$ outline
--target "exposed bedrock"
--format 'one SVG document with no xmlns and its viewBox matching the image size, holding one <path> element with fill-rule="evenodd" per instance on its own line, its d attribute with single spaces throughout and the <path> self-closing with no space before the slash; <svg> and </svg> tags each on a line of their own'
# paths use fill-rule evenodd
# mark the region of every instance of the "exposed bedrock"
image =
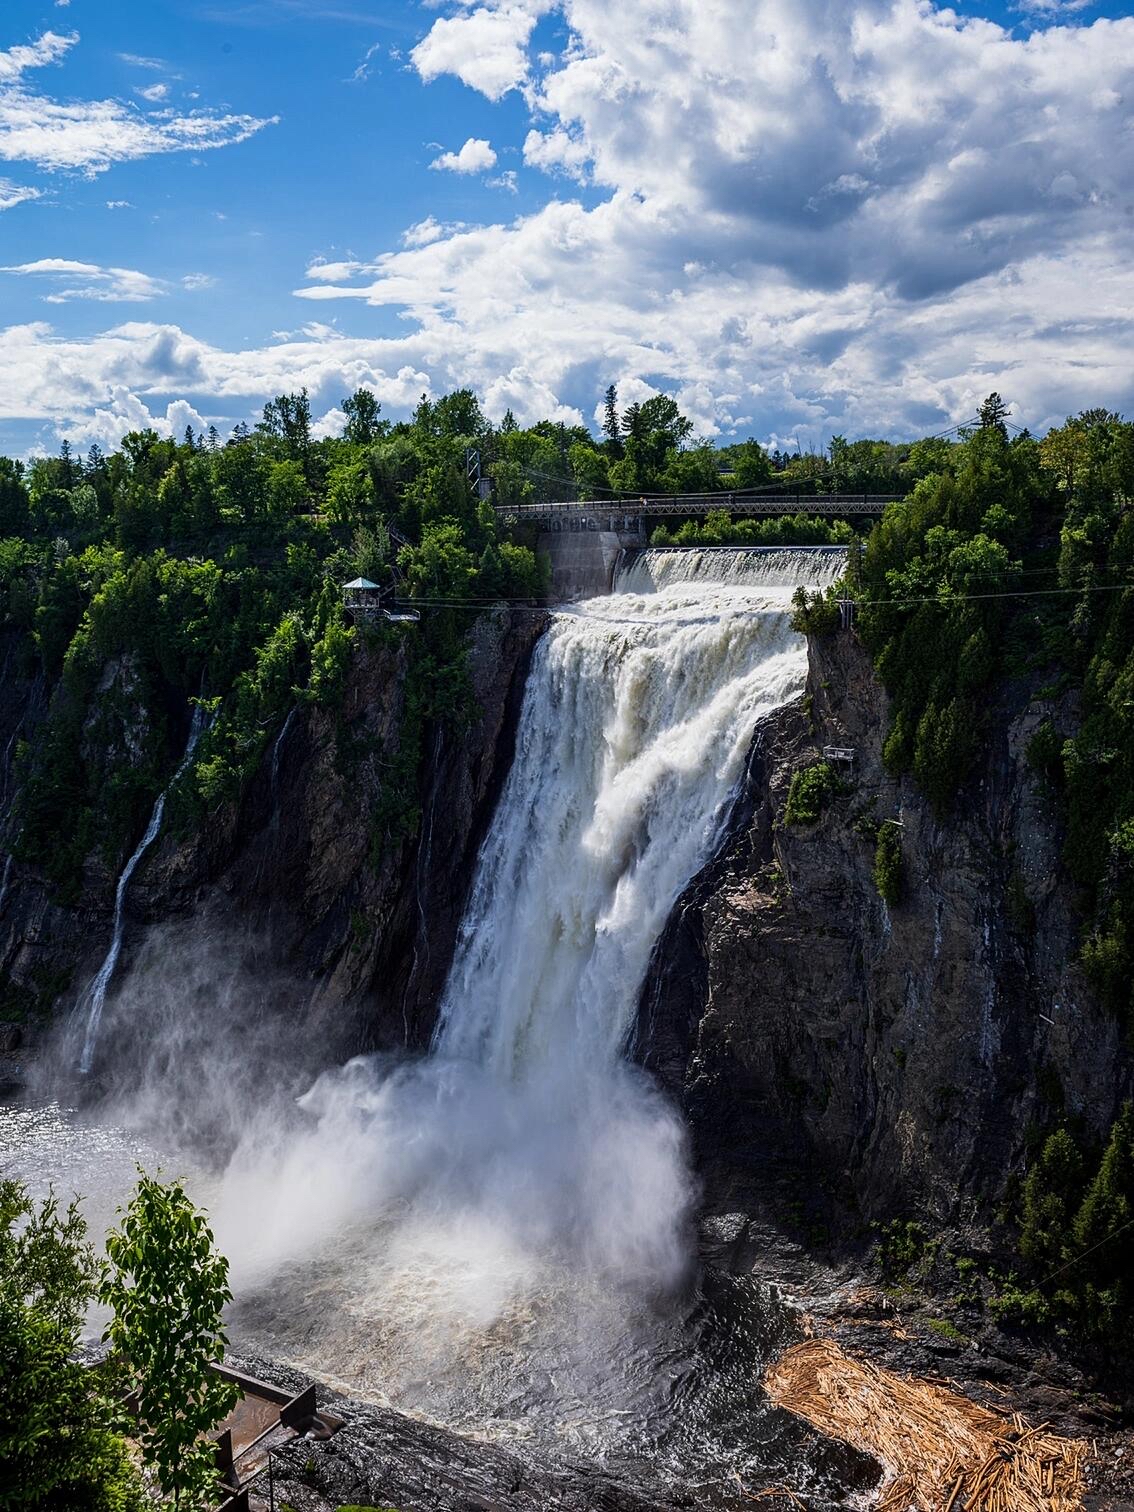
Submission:
<svg viewBox="0 0 1134 1512">
<path fill-rule="evenodd" d="M 880 761 L 889 711 L 867 654 L 852 634 L 811 642 L 807 695 L 769 718 L 756 732 L 748 774 L 721 852 L 684 893 L 656 950 L 641 1004 L 637 1051 L 687 1107 L 711 1205 L 744 1209 L 768 1183 L 770 1168 L 805 1167 L 819 1184 L 866 1219 L 920 1206 L 945 1222 L 988 1221 L 1011 1173 L 1020 1171 L 1029 1127 L 1049 1122 L 1061 1101 L 1095 1133 L 1103 1133 L 1131 1087 L 1131 1058 L 1119 1025 L 1099 1008 L 1077 962 L 1079 926 L 1075 890 L 1060 863 L 1059 810 L 1026 760 L 1027 743 L 1045 714 L 1063 728 L 1071 712 L 1011 686 L 991 715 L 991 746 L 949 817 L 939 822 L 911 780 L 893 780 Z M 845 791 L 810 827 L 782 825 L 791 774 L 837 744 L 856 751 Z M 868 818 L 901 820 L 905 889 L 902 901 L 889 909 L 875 887 Z"/>
<path fill-rule="evenodd" d="M 135 873 L 128 896 L 125 950 L 109 996 L 106 1054 L 113 1055 L 114 998 L 129 986 L 135 965 L 163 952 L 167 986 L 176 990 L 183 967 L 201 971 L 206 946 L 243 992 L 270 998 L 270 1010 L 300 1024 L 318 1062 L 363 1048 L 427 1043 L 480 842 L 508 768 L 528 661 L 544 620 L 539 614 L 499 611 L 479 617 L 471 635 L 470 667 L 477 711 L 470 726 L 458 734 L 426 726 L 416 776 L 396 801 L 421 815 L 402 840 L 381 842 L 376 821 L 402 737 L 407 669 L 405 648 L 358 644 L 340 709 L 297 706 L 273 738 L 239 804 L 224 806 L 197 830 L 181 836 L 168 824 Z M 92 856 L 76 904 L 62 908 L 30 867 L 16 867 L 0 915 L 0 962 L 12 1000 L 65 1014 L 97 968 L 109 942 L 115 878 Z M 36 691 L 9 684 L 34 716 Z"/>
</svg>

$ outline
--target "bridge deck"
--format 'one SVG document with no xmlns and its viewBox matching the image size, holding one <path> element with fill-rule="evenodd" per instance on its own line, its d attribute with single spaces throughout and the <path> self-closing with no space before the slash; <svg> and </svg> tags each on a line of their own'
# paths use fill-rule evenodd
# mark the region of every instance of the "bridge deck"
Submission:
<svg viewBox="0 0 1134 1512">
<path fill-rule="evenodd" d="M 601 500 L 559 501 L 513 506 L 497 506 L 498 515 L 533 521 L 556 521 L 636 519 L 647 516 L 691 516 L 722 509 L 734 516 L 748 516 L 796 514 L 827 515 L 880 515 L 887 504 L 897 502 L 897 495 L 838 494 L 814 495 L 785 492 L 774 494 L 749 495 L 722 493 L 703 495 L 670 495 Z"/>
</svg>

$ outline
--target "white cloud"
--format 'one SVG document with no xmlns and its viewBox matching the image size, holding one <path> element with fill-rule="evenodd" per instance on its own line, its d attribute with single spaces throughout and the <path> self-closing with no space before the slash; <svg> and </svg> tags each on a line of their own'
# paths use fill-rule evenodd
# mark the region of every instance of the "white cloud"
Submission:
<svg viewBox="0 0 1134 1512">
<path fill-rule="evenodd" d="M 561 0 L 566 45 L 535 74 L 526 57 L 534 8 L 485 2 L 441 18 L 455 25 L 498 16 L 524 38 L 511 76 L 529 103 L 532 166 L 587 178 L 587 203 L 552 197 L 540 210 L 484 227 L 449 225 L 430 215 L 404 233 L 402 247 L 371 258 L 316 259 L 298 296 L 365 329 L 371 308 L 401 314 L 388 336 L 352 335 L 315 323 L 270 345 L 213 346 L 174 326 L 136 322 L 78 341 L 36 324 L 0 332 L 0 418 L 37 418 L 55 425 L 76 414 L 113 413 L 121 388 L 159 416 L 178 396 L 219 417 L 251 414 L 273 393 L 307 384 L 316 414 L 327 415 L 359 384 L 373 384 L 387 412 L 405 413 L 421 394 L 468 383 L 483 392 L 489 414 L 587 416 L 612 379 L 626 398 L 664 388 L 679 395 L 702 433 L 747 431 L 821 445 L 832 433 L 919 434 L 964 417 L 995 387 L 1036 430 L 1087 404 L 1134 410 L 1134 217 L 1134 19 L 1045 28 L 1022 38 L 987 20 L 963 18 L 919 0 L 733 0 L 727 8 L 686 0 L 643 0 L 635 7 Z M 505 72 L 484 72 L 442 32 L 476 86 L 495 98 Z M 445 71 L 436 48 L 418 70 Z"/>
<path fill-rule="evenodd" d="M 368 48 L 351 76 L 346 82 L 357 83 L 366 82 L 371 76 L 373 70 L 372 65 L 372 59 L 380 50 L 383 44 L 375 43 Z"/>
<path fill-rule="evenodd" d="M 147 87 L 138 87 L 135 91 L 140 97 L 151 103 L 159 103 L 167 99 L 169 92 L 169 86 L 165 83 L 159 82 Z"/>
<path fill-rule="evenodd" d="M 43 170 L 78 170 L 91 177 L 114 164 L 174 151 L 214 149 L 243 141 L 276 120 L 207 111 L 142 113 L 115 99 L 59 101 L 30 87 L 22 77 L 30 70 L 60 61 L 79 40 L 77 32 L 64 36 L 47 31 L 34 43 L 0 52 L 0 161 L 32 163 Z M 128 55 L 126 60 L 140 66 L 161 68 L 161 61 Z"/>
<path fill-rule="evenodd" d="M 112 210 L 134 208 L 131 201 L 123 199 L 111 200 L 106 201 L 106 208 Z"/>
<path fill-rule="evenodd" d="M 526 48 L 539 16 L 553 8 L 553 0 L 508 0 L 504 2 L 467 7 L 458 15 L 435 20 L 427 36 L 411 51 L 411 61 L 426 82 L 449 72 L 494 100 L 527 81 L 529 68 Z"/>
<path fill-rule="evenodd" d="M 10 209 L 22 203 L 28 202 L 42 197 L 41 191 L 34 187 L 18 185 L 6 179 L 0 178 L 0 211 Z"/>
<path fill-rule="evenodd" d="M 151 428 L 161 436 L 181 438 L 190 425 L 197 434 L 207 430 L 209 422 L 193 405 L 183 400 L 173 401 L 153 412 L 142 399 L 125 385 L 116 385 L 111 391 L 105 404 L 98 406 L 90 414 L 61 416 L 55 427 L 58 437 L 65 436 L 76 448 L 86 448 L 96 443 L 105 451 L 115 450 L 125 433 Z"/>
<path fill-rule="evenodd" d="M 516 170 L 504 170 L 498 176 L 485 179 L 485 187 L 499 189 L 514 194 L 518 194 L 517 174 Z"/>
<path fill-rule="evenodd" d="M 591 150 L 585 139 L 561 127 L 542 133 L 534 129 L 529 132 L 524 143 L 523 152 L 525 164 L 549 171 L 560 171 L 571 177 L 583 182 L 586 177 L 586 167 L 591 157 Z"/>
<path fill-rule="evenodd" d="M 58 61 L 79 41 L 78 33 L 63 35 L 47 31 L 35 43 L 18 45 L 0 53 L 0 84 L 16 80 L 27 70 L 48 65 Z"/>
<path fill-rule="evenodd" d="M 401 241 L 405 247 L 417 247 L 424 246 L 465 229 L 464 222 L 440 222 L 434 216 L 430 215 L 421 221 L 412 225 L 402 233 Z M 353 264 L 354 273 L 364 271 L 365 265 Z"/>
<path fill-rule="evenodd" d="M 951 402 L 995 369 L 1008 387 L 1050 397 L 1061 384 L 1069 406 L 1087 389 L 1121 406 L 1134 400 L 1126 310 L 1134 306 L 1131 244 L 1134 155 L 1123 147 L 1134 138 L 1134 19 L 1041 29 L 1022 39 L 997 24 L 914 0 L 736 0 L 727 7 L 663 0 L 622 8 L 597 0 L 562 0 L 556 7 L 568 31 L 566 46 L 534 67 L 526 52 L 537 8 L 487 0 L 443 16 L 412 55 L 423 79 L 449 71 L 490 98 L 520 86 L 533 115 L 523 154 L 528 165 L 605 188 L 607 199 L 590 209 L 557 201 L 509 226 L 451 233 L 377 260 L 350 283 L 301 291 L 312 299 L 352 298 L 406 310 L 430 332 L 482 353 L 487 371 L 560 371 L 555 392 L 573 398 L 603 370 L 716 396 L 702 418 L 721 427 L 751 413 L 860 431 L 869 412 L 889 431 L 955 417 Z M 1105 317 L 1066 324 L 1059 285 L 1090 267 L 1111 295 Z M 971 353 L 943 338 L 958 308 L 979 302 L 982 322 L 966 327 Z M 1069 365 L 1039 334 L 1057 328 L 1080 355 Z M 505 69 L 492 39 L 507 36 L 516 44 Z M 571 359 L 555 362 L 548 325 Z M 1042 289 L 1055 305 L 1027 304 Z M 1027 364 L 1057 362 L 1042 376 Z"/>
<path fill-rule="evenodd" d="M 497 161 L 497 155 L 487 139 L 468 138 L 458 152 L 446 151 L 430 162 L 430 169 L 468 174 L 486 171 L 494 167 Z"/>
<path fill-rule="evenodd" d="M 1079 12 L 1089 8 L 1095 4 L 1097 0 L 1019 0 L 1013 9 L 1023 12 L 1051 17 Z"/>
<path fill-rule="evenodd" d="M 118 56 L 121 61 L 133 66 L 160 72 L 169 72 L 169 66 L 164 60 L 156 58 L 130 53 L 120 53 Z"/>
<path fill-rule="evenodd" d="M 164 294 L 167 286 L 162 282 L 136 270 L 114 267 L 109 267 L 61 258 L 46 258 L 22 264 L 0 267 L 0 273 L 51 279 L 53 287 L 42 297 L 47 303 L 60 304 L 80 300 L 104 302 L 144 302 Z"/>
<path fill-rule="evenodd" d="M 307 273 L 308 278 L 318 278 L 327 283 L 344 282 L 356 275 L 368 265 L 355 260 L 334 261 L 316 257 L 308 266 Z"/>
<path fill-rule="evenodd" d="M 217 280 L 215 276 L 202 273 L 192 273 L 184 276 L 181 280 L 182 287 L 189 291 L 198 291 L 211 289 L 216 286 Z"/>
</svg>

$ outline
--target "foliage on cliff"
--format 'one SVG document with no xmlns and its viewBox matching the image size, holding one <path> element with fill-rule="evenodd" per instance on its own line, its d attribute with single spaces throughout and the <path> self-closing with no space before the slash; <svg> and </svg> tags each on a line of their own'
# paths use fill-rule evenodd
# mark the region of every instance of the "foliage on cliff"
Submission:
<svg viewBox="0 0 1134 1512">
<path fill-rule="evenodd" d="M 468 704 L 463 681 L 463 637 L 474 602 L 539 596 L 545 580 L 531 548 L 507 538 L 467 478 L 466 453 L 488 434 L 475 397 L 465 390 L 419 406 L 412 422 L 390 425 L 364 390 L 344 403 L 343 434 L 315 440 L 305 393 L 283 395 L 267 405 L 256 429 L 240 426 L 223 446 L 214 432 L 174 441 L 147 431 L 127 436 L 118 452 L 36 459 L 26 467 L 0 458 L 0 625 L 18 635 L 18 659 L 25 677 L 43 677 L 52 691 L 48 720 L 14 752 L 20 791 L 16 853 L 46 870 L 64 896 L 75 893 L 83 860 L 98 847 L 113 870 L 185 749 L 192 700 L 205 699 L 212 716 L 174 807 L 197 818 L 237 795 L 296 699 L 335 705 L 357 630 L 344 619 L 340 584 L 359 573 L 386 582 L 395 568 L 408 595 L 450 603 L 426 615 L 405 649 L 416 710 L 458 720 Z M 386 627 L 369 633 L 395 640 L 407 632 Z"/>
<path fill-rule="evenodd" d="M 860 627 L 893 701 L 893 719 L 884 754 L 894 773 L 912 772 L 940 815 L 945 816 L 971 770 L 992 716 L 994 688 L 1010 676 L 1048 677 L 1050 691 L 1078 690 L 1079 725 L 1067 739 L 1047 720 L 1034 741 L 1029 756 L 1066 807 L 1066 864 L 1084 892 L 1086 928 L 1082 961 L 1109 1007 L 1134 1023 L 1134 515 L 1134 425 L 1104 410 L 1085 411 L 1037 442 L 1023 432 L 1010 440 L 998 398 L 990 397 L 980 427 L 949 449 L 942 470 L 923 479 L 908 499 L 890 507 L 869 540 L 862 565 Z"/>
<path fill-rule="evenodd" d="M 856 539 L 852 526 L 845 520 L 832 521 L 804 513 L 776 517 L 734 519 L 727 508 L 710 510 L 702 519 L 687 519 L 674 530 L 662 523 L 651 534 L 651 546 L 660 547 L 673 545 L 686 546 L 774 546 L 789 545 L 812 546 L 848 546 Z"/>
</svg>

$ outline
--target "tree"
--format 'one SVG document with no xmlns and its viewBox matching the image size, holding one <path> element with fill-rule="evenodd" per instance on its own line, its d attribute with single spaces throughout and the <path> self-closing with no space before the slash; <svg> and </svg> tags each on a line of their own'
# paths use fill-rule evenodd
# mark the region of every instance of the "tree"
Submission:
<svg viewBox="0 0 1134 1512">
<path fill-rule="evenodd" d="M 96 1264 L 76 1201 L 61 1213 L 53 1195 L 36 1210 L 19 1182 L 0 1179 L 0 1509 L 54 1509 L 58 1512 L 131 1512 L 142 1507 L 141 1489 L 127 1458 L 124 1441 L 114 1428 L 114 1414 L 100 1375 L 76 1359 L 81 1326 L 95 1289 Z"/>
<path fill-rule="evenodd" d="M 299 463 L 309 485 L 312 481 L 311 407 L 307 390 L 306 386 L 297 392 L 279 395 L 264 406 L 262 418 L 255 429 L 274 451 L 284 459 Z"/>
<path fill-rule="evenodd" d="M 737 448 L 734 467 L 736 488 L 743 489 L 758 487 L 770 481 L 772 477 L 772 469 L 770 461 L 764 450 L 754 438 L 750 437 Z"/>
<path fill-rule="evenodd" d="M 658 431 L 663 439 L 661 450 L 682 447 L 693 432 L 693 422 L 682 415 L 676 402 L 671 396 L 664 394 L 655 394 L 641 405 L 639 410 L 640 422 L 644 436 Z"/>
<path fill-rule="evenodd" d="M 985 430 L 996 429 L 1006 438 L 1007 434 L 1006 419 L 1011 412 L 1009 407 L 1002 399 L 998 392 L 993 391 L 981 405 L 979 411 L 980 427 Z"/>
<path fill-rule="evenodd" d="M 380 418 L 381 404 L 370 390 L 359 388 L 352 396 L 344 400 L 342 408 L 347 417 L 347 424 L 344 431 L 344 438 L 349 442 L 360 445 L 370 445 L 382 433 L 384 426 Z"/>
<path fill-rule="evenodd" d="M 21 533 L 26 529 L 29 519 L 29 496 L 23 481 L 23 469 L 21 463 L 0 457 L 0 536 L 12 536 Z"/>
<path fill-rule="evenodd" d="M 216 1477 L 214 1450 L 205 1437 L 236 1404 L 240 1389 L 215 1373 L 212 1367 L 223 1360 L 227 1340 L 222 1329 L 222 1309 L 230 1299 L 227 1259 L 217 1253 L 206 1217 L 195 1208 L 180 1182 L 163 1183 L 142 1173 L 119 1228 L 107 1235 L 107 1261 L 99 1286 L 99 1299 L 114 1312 L 105 1334 L 120 1360 L 125 1383 L 138 1400 L 138 1434 L 144 1456 L 154 1468 L 162 1489 L 179 1512 L 196 1512 L 212 1504 Z"/>
<path fill-rule="evenodd" d="M 622 425 L 617 406 L 617 389 L 615 384 L 611 383 L 606 390 L 604 401 L 604 417 L 602 429 L 607 439 L 607 451 L 614 460 L 620 459 L 623 453 L 621 435 Z"/>
</svg>

